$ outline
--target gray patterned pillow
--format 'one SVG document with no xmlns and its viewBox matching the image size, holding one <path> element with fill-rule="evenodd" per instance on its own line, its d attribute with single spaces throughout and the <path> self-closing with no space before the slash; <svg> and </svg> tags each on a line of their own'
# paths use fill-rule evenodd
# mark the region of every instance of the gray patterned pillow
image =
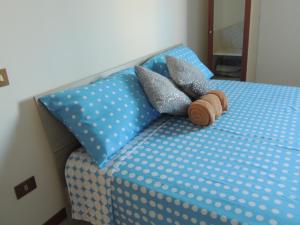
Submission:
<svg viewBox="0 0 300 225">
<path fill-rule="evenodd" d="M 154 107 L 161 113 L 165 113 L 173 115 L 179 115 L 183 116 L 187 114 L 187 110 L 191 102 L 190 98 L 186 94 L 181 91 L 173 84 L 171 80 L 157 73 L 142 67 L 136 65 L 136 72 L 139 79 L 150 101 Z"/>
<path fill-rule="evenodd" d="M 181 60 L 177 58 L 169 56 L 166 56 L 167 66 L 172 79 L 190 98 L 195 99 L 199 99 L 201 96 L 206 94 L 209 89 L 209 84 L 207 80 L 205 79 L 205 75 L 197 68 L 183 60 Z"/>
</svg>

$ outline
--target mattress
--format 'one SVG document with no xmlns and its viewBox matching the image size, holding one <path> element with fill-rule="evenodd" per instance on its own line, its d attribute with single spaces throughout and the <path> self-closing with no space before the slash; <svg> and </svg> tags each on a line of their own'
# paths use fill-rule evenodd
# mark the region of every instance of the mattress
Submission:
<svg viewBox="0 0 300 225">
<path fill-rule="evenodd" d="M 97 168 L 84 150 L 79 150 L 72 153 L 67 161 L 65 173 L 72 206 L 72 218 L 88 221 L 93 224 L 197 224 L 203 225 L 214 224 L 265 224 L 276 225 L 283 224 L 296 225 L 300 224 L 300 116 L 300 89 L 292 87 L 228 81 L 212 81 L 214 88 L 224 90 L 229 98 L 230 110 L 225 114 L 212 126 L 205 128 L 194 126 L 184 117 L 162 117 L 145 130 L 121 150 L 104 169 Z"/>
</svg>

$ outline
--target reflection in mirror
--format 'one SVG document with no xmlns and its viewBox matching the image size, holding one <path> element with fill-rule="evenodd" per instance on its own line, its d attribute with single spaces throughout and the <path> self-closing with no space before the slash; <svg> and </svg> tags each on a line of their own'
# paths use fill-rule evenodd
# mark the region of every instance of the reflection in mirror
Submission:
<svg viewBox="0 0 300 225">
<path fill-rule="evenodd" d="M 241 70 L 243 42 L 244 18 L 245 0 L 214 0 L 214 19 L 213 46 L 214 67 L 216 75 L 226 77 L 240 79 L 241 77 Z"/>
</svg>

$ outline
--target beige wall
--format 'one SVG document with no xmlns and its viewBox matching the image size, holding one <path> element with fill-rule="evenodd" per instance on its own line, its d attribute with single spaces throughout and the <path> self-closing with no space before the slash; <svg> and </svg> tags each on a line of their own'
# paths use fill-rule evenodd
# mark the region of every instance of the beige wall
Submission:
<svg viewBox="0 0 300 225">
<path fill-rule="evenodd" d="M 300 27 L 299 19 L 300 11 L 300 0 L 263 0 L 261 3 L 261 19 L 259 35 L 259 44 L 257 66 L 257 81 L 271 83 L 286 84 L 300 86 L 300 72 L 299 68 L 300 62 L 300 43 L 299 45 Z"/>
<path fill-rule="evenodd" d="M 32 96 L 66 83 L 80 79 L 125 62 L 180 42 L 187 43 L 197 51 L 202 58 L 206 59 L 207 41 L 207 5 L 206 0 L 115 0 L 108 1 L 100 0 L 81 1 L 51 0 L 46 1 L 34 0 L 21 1 L 17 0 L 0 0 L 1 9 L 0 20 L 1 33 L 0 38 L 0 67 L 6 67 L 10 78 L 10 86 L 0 89 L 0 100 L 1 104 L 0 117 L 0 212 L 0 225 L 40 225 L 64 206 L 63 195 L 60 188 L 53 158 L 51 153 L 33 101 Z M 37 189 L 20 200 L 16 200 L 13 189 L 15 185 L 33 175 L 37 178 Z"/>
</svg>

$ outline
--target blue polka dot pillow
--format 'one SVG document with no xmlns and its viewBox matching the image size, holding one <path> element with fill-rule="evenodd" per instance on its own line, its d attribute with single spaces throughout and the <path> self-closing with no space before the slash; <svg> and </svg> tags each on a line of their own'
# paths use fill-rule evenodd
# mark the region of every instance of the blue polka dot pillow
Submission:
<svg viewBox="0 0 300 225">
<path fill-rule="evenodd" d="M 203 64 L 195 53 L 189 48 L 183 45 L 166 51 L 155 56 L 147 60 L 142 66 L 170 78 L 170 76 L 166 63 L 166 56 L 172 56 L 176 58 L 181 59 L 191 64 L 200 70 L 204 74 L 206 79 L 210 79 L 213 75 L 213 73 Z"/>
<path fill-rule="evenodd" d="M 43 97 L 40 100 L 56 118 L 62 122 L 75 136 L 101 169 L 108 160 L 142 130 L 160 115 L 152 106 L 149 102 L 136 76 L 133 67 L 119 72 L 108 77 L 87 85 L 67 90 Z"/>
</svg>

